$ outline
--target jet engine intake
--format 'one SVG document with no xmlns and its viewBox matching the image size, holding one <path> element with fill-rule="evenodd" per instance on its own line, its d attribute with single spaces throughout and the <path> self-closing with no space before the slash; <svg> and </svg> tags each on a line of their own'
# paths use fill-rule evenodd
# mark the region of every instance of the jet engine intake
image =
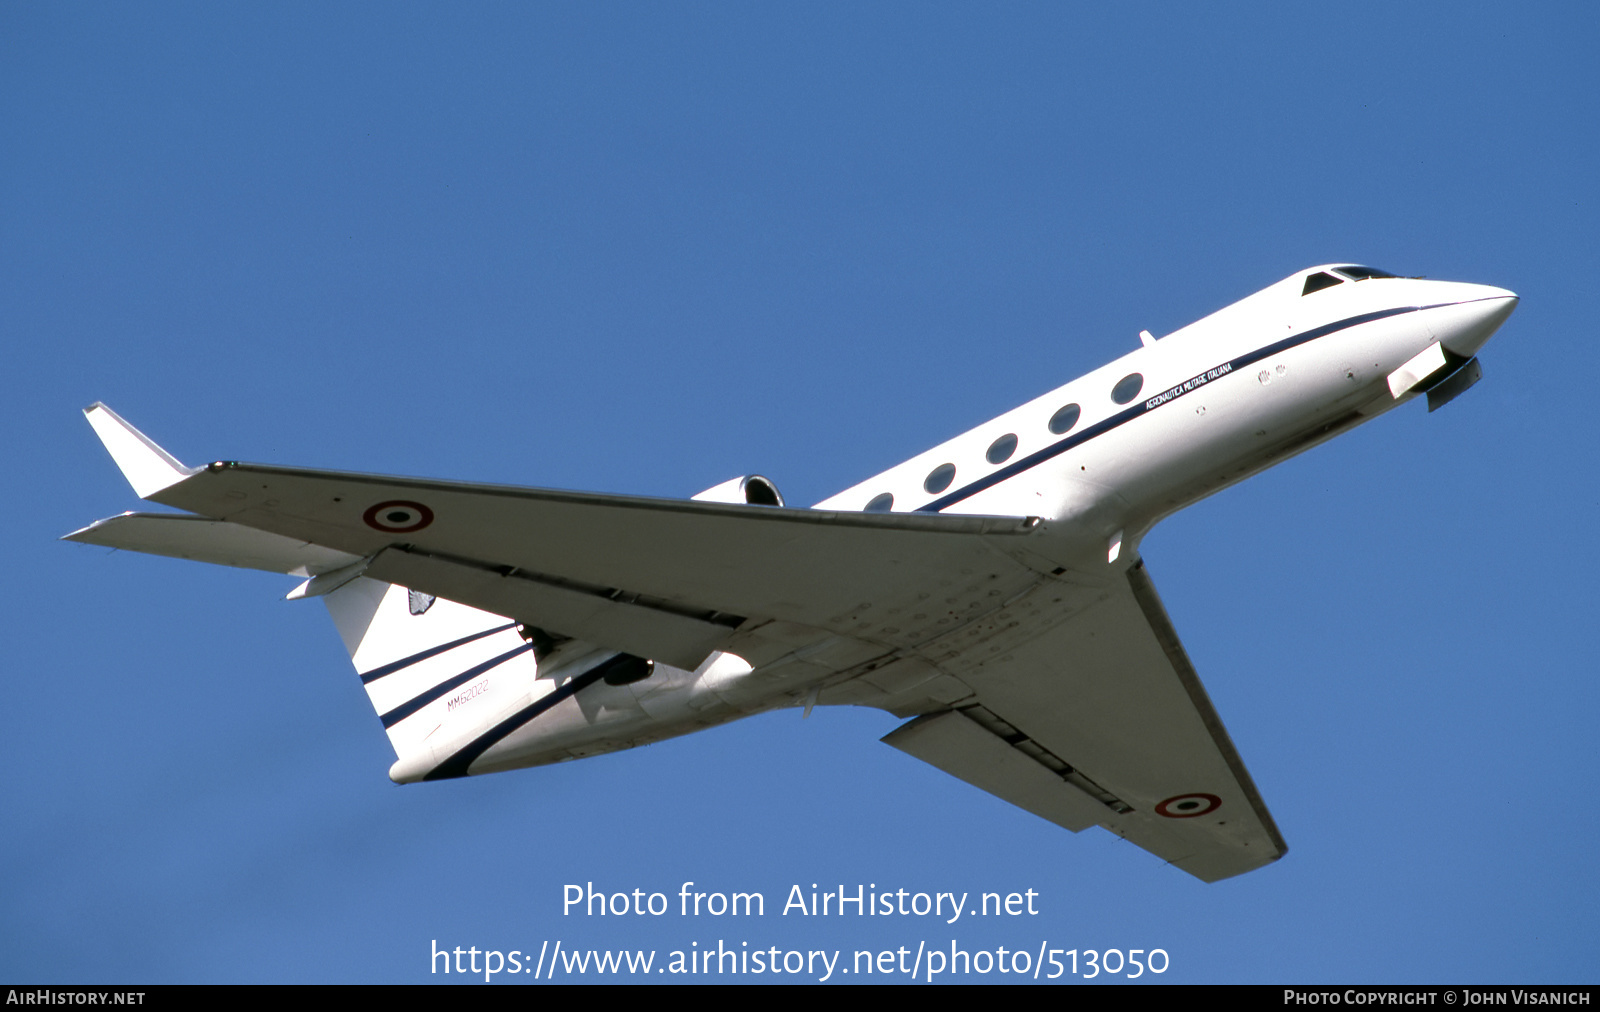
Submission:
<svg viewBox="0 0 1600 1012">
<path fill-rule="evenodd" d="M 752 474 L 728 480 L 691 497 L 694 501 L 701 501 L 783 507 L 785 503 L 775 485 L 765 477 Z"/>
</svg>

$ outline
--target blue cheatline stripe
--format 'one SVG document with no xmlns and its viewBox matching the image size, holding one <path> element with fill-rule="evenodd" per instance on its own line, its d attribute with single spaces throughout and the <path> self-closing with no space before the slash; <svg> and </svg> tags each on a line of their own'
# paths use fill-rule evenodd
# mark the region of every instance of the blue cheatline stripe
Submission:
<svg viewBox="0 0 1600 1012">
<path fill-rule="evenodd" d="M 1393 308 L 1360 315 L 1315 328 L 1255 350 L 1204 372 L 1180 384 L 1124 410 L 918 508 L 915 512 L 937 512 L 990 488 L 1116 428 L 1234 371 L 1281 352 L 1342 330 L 1383 319 L 1437 306 Z"/>
<path fill-rule="evenodd" d="M 616 654 L 502 721 L 451 756 L 425 776 L 423 780 L 440 780 L 466 776 L 470 765 L 491 747 L 543 713 L 604 677 L 611 670 L 634 659 L 632 654 Z"/>
<path fill-rule="evenodd" d="M 508 624 L 492 628 L 420 652 L 360 674 L 362 684 L 368 684 L 411 665 L 469 643 L 515 627 L 515 623 Z"/>
<path fill-rule="evenodd" d="M 483 673 L 521 654 L 533 650 L 533 644 L 526 643 L 474 667 L 441 683 L 380 716 L 383 726 L 387 729 L 434 701 Z"/>
</svg>

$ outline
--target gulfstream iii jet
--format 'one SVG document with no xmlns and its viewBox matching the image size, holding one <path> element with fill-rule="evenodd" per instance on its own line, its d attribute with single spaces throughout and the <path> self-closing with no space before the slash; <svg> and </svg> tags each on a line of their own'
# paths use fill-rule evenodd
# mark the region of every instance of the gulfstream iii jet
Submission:
<svg viewBox="0 0 1600 1012">
<path fill-rule="evenodd" d="M 779 707 L 875 706 L 907 719 L 885 742 L 1075 833 L 1097 824 L 1207 882 L 1242 874 L 1280 858 L 1287 848 L 1182 646 L 1137 552 L 1141 538 L 1164 516 L 1418 396 L 1437 409 L 1481 378 L 1476 354 L 1518 304 L 1501 288 L 1399 277 L 1366 267 L 1333 264 L 1301 272 L 1158 340 L 1146 331 L 1132 353 L 808 509 L 790 508 L 766 477 L 739 477 L 682 501 L 297 469 L 224 461 L 188 468 L 100 403 L 85 413 L 138 496 L 185 512 L 121 514 L 68 535 L 67 540 L 300 576 L 289 598 L 323 598 L 397 755 L 389 776 L 400 784 L 515 769 L 638 746 Z"/>
</svg>

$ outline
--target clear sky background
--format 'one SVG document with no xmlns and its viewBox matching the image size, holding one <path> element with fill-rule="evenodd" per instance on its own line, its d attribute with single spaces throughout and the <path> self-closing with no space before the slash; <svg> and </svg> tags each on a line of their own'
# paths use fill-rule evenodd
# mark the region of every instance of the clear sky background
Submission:
<svg viewBox="0 0 1600 1012">
<path fill-rule="evenodd" d="M 1597 960 L 1596 422 L 1600 20 L 1592 4 L 835 4 L 5 4 L 0 10 L 0 413 L 9 510 L 0 892 L 0 978 L 49 982 L 429 981 L 429 943 L 503 950 L 564 946 L 876 949 L 915 946 L 1167 950 L 1169 982 L 1594 982 Z M 393 755 L 320 605 L 281 602 L 290 579 L 54 542 L 68 530 L 139 505 L 77 411 L 101 398 L 189 463 L 224 459 L 679 497 L 749 471 L 771 476 L 792 504 L 812 503 L 1130 350 L 1304 267 L 1333 260 L 1511 288 L 1523 304 L 1483 354 L 1484 382 L 1437 414 L 1415 403 L 1169 519 L 1141 547 L 1177 629 L 1291 848 L 1278 864 L 1208 886 L 1096 828 L 1074 837 L 877 742 L 899 722 L 874 710 L 785 711 L 639 750 L 558 767 L 399 788 L 385 778 Z M 960 921 L 780 916 L 795 884 L 1039 894 L 1039 916 Z M 563 884 L 675 894 L 690 879 L 706 890 L 761 890 L 763 919 L 562 917 Z"/>
</svg>

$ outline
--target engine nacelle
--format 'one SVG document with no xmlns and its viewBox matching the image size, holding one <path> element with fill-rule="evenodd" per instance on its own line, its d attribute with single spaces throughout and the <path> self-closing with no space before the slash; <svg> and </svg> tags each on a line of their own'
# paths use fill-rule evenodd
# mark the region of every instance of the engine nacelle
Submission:
<svg viewBox="0 0 1600 1012">
<path fill-rule="evenodd" d="M 782 507 L 786 504 L 771 480 L 759 475 L 746 475 L 726 481 L 691 497 L 693 500 L 725 503 L 744 504 Z"/>
</svg>

